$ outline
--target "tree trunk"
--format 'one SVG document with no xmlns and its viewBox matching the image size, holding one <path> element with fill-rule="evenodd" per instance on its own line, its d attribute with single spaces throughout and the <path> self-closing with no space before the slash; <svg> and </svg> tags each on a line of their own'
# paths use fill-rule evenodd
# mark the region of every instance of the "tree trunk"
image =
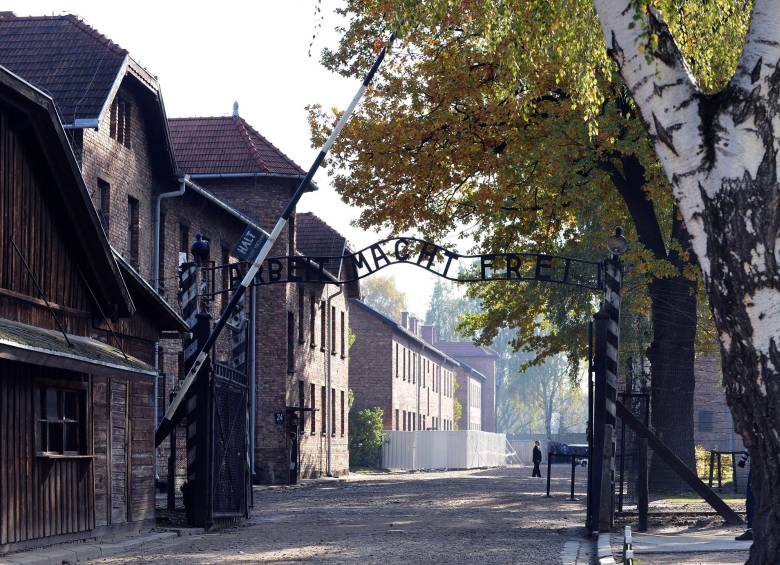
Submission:
<svg viewBox="0 0 780 565">
<path fill-rule="evenodd" d="M 695 450 L 693 417 L 695 377 L 694 368 L 697 319 L 696 284 L 681 275 L 672 278 L 652 279 L 649 289 L 653 340 L 647 353 L 651 366 L 651 414 L 653 429 L 684 463 L 695 470 Z M 635 155 L 613 155 L 623 166 L 619 169 L 610 164 L 604 167 L 611 177 L 628 210 L 636 229 L 639 241 L 658 259 L 670 262 L 678 272 L 682 273 L 685 263 L 676 250 L 667 248 L 653 203 L 644 192 L 647 181 L 643 165 Z M 654 491 L 677 490 L 686 484 L 659 458 L 654 457 L 651 463 L 650 488 Z M 684 249 L 690 249 L 689 238 L 674 209 L 673 214 L 672 239 Z"/>
<path fill-rule="evenodd" d="M 655 279 L 650 286 L 653 327 L 653 341 L 648 351 L 648 357 L 652 366 L 651 383 L 651 420 L 655 432 L 689 468 L 695 470 L 694 423 L 694 349 L 696 329 L 696 304 L 695 283 L 682 276 L 673 278 Z M 650 488 L 653 492 L 685 489 L 685 483 L 658 457 L 652 457 L 650 473 Z"/>
<path fill-rule="evenodd" d="M 780 549 L 780 332 L 780 188 L 777 173 L 778 134 L 780 124 L 780 0 L 754 0 L 750 30 L 734 77 L 723 91 L 711 96 L 700 91 L 668 29 L 654 9 L 639 12 L 631 0 L 594 0 L 608 49 L 635 101 L 672 187 L 701 267 L 716 326 L 719 332 L 725 385 L 736 428 L 750 451 L 756 507 L 749 564 L 776 564 Z M 653 33 L 658 45 L 648 51 L 645 29 Z"/>
</svg>

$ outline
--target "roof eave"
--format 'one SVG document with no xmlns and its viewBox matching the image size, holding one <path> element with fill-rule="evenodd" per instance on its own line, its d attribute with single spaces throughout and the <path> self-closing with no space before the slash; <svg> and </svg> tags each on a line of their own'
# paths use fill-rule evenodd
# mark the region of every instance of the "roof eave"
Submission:
<svg viewBox="0 0 780 565">
<path fill-rule="evenodd" d="M 419 343 L 422 347 L 446 360 L 456 366 L 462 366 L 462 363 L 453 358 L 444 352 L 436 348 L 418 336 L 412 333 L 395 321 L 361 301 L 357 299 L 351 299 L 351 301 L 356 303 L 382 322 L 403 334 L 407 337 Z"/>
<path fill-rule="evenodd" d="M 262 172 L 236 172 L 232 173 L 188 173 L 191 178 L 211 179 L 230 178 L 276 178 L 288 180 L 302 180 L 306 175 L 292 174 L 286 174 Z M 308 191 L 316 191 L 320 189 L 314 181 L 310 181 Z"/>
</svg>

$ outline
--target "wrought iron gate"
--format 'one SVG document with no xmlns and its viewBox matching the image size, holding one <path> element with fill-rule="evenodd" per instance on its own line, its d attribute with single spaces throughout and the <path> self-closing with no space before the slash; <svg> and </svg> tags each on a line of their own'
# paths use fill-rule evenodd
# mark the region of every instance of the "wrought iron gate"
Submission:
<svg viewBox="0 0 780 565">
<path fill-rule="evenodd" d="M 214 367 L 213 382 L 213 408 L 212 481 L 213 505 L 211 514 L 213 519 L 248 516 L 247 487 L 249 483 L 248 438 L 248 385 L 246 372 L 240 371 L 224 364 L 216 363 Z"/>
</svg>

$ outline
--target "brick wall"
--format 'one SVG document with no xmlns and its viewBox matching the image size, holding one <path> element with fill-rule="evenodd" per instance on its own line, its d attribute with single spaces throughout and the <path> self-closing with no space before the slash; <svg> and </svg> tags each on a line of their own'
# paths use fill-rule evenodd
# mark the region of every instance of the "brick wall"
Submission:
<svg viewBox="0 0 780 565">
<path fill-rule="evenodd" d="M 482 357 L 469 357 L 462 360 L 484 375 L 486 379 L 484 382 L 480 382 L 481 396 L 481 429 L 485 431 L 496 432 L 495 395 L 495 383 L 496 363 L 494 358 L 489 356 Z"/>
<path fill-rule="evenodd" d="M 350 384 L 355 393 L 355 409 L 380 406 L 384 413 L 384 426 L 386 430 L 405 430 L 449 427 L 453 416 L 453 397 L 449 394 L 450 386 L 444 386 L 444 381 L 455 366 L 406 334 L 393 328 L 359 306 L 353 306 L 351 310 L 353 329 L 357 336 L 350 366 Z"/>
<path fill-rule="evenodd" d="M 96 208 L 100 208 L 100 192 L 98 188 L 98 178 L 110 185 L 110 207 L 108 237 L 111 244 L 123 257 L 128 258 L 128 196 L 135 198 L 139 204 L 139 271 L 148 281 L 152 275 L 153 223 L 152 214 L 156 192 L 175 189 L 176 181 L 171 171 L 155 171 L 150 153 L 150 143 L 146 122 L 148 118 L 142 113 L 138 95 L 124 82 L 117 93 L 128 101 L 132 107 L 130 125 L 130 148 L 110 137 L 110 111 L 106 111 L 97 130 L 89 129 L 83 130 L 81 142 L 82 164 L 82 173 Z"/>
<path fill-rule="evenodd" d="M 319 476 L 327 471 L 328 437 L 322 430 L 322 388 L 326 388 L 327 405 L 326 416 L 331 414 L 331 396 L 336 398 L 336 433 L 330 436 L 332 474 L 337 475 L 348 472 L 348 373 L 349 354 L 341 352 L 341 313 L 344 312 L 344 332 L 346 345 L 350 319 L 346 301 L 342 293 L 330 301 L 336 312 L 336 355 L 322 349 L 320 303 L 337 292 L 337 288 L 329 285 L 301 284 L 300 288 L 304 289 L 304 308 L 300 310 L 298 286 L 291 284 L 274 284 L 257 288 L 256 400 L 255 455 L 256 479 L 269 483 L 287 482 L 291 440 L 284 427 L 275 423 L 274 414 L 299 405 L 299 380 L 304 383 L 304 406 L 311 406 L 311 385 L 315 387 L 316 426 L 314 435 L 310 432 L 311 415 L 303 417 L 304 432 L 300 437 L 301 477 Z M 230 178 L 226 179 L 194 179 L 216 196 L 242 212 L 267 231 L 271 230 L 289 199 L 295 186 L 294 181 L 263 178 Z M 290 223 L 283 231 L 272 251 L 272 256 L 285 256 L 294 253 L 294 222 Z M 288 325 L 291 320 L 293 326 L 294 372 L 288 372 Z M 310 328 L 312 294 L 315 302 L 315 347 L 311 347 Z M 302 313 L 303 317 L 304 343 L 299 342 L 298 325 Z M 344 396 L 344 431 L 341 430 L 341 396 Z M 331 387 L 326 386 L 328 361 L 331 369 Z M 332 329 L 328 320 L 326 338 Z"/>
<path fill-rule="evenodd" d="M 741 437 L 734 433 L 733 420 L 726 401 L 724 388 L 722 384 L 722 375 L 719 354 L 714 352 L 701 355 L 696 359 L 694 367 L 695 375 L 694 408 L 694 438 L 696 445 L 700 445 L 709 450 L 716 449 L 724 451 L 735 451 L 743 449 Z"/>
</svg>

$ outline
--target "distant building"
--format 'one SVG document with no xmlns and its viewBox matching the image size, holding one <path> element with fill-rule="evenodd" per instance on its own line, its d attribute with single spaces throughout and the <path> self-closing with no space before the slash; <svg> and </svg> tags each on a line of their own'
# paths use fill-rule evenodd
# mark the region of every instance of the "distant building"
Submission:
<svg viewBox="0 0 780 565">
<path fill-rule="evenodd" d="M 409 431 L 430 429 L 447 430 L 455 429 L 453 418 L 456 370 L 460 368 L 459 363 L 421 338 L 419 320 L 405 313 L 399 323 L 358 300 L 350 300 L 351 325 L 356 337 L 351 353 L 349 382 L 355 396 L 353 409 L 380 407 L 383 411 L 385 430 Z"/>
<path fill-rule="evenodd" d="M 725 390 L 722 383 L 722 373 L 719 353 L 707 353 L 699 356 L 696 360 L 694 366 L 695 383 L 694 398 L 694 441 L 696 445 L 701 446 L 708 450 L 737 451 L 744 449 L 741 437 L 735 433 L 733 418 L 726 401 Z"/>
<path fill-rule="evenodd" d="M 496 432 L 496 410 L 495 405 L 496 383 L 496 363 L 498 356 L 496 352 L 489 347 L 476 345 L 470 341 L 451 341 L 439 339 L 438 330 L 435 326 L 421 326 L 422 337 L 430 344 L 457 360 L 464 367 L 459 373 L 459 385 L 458 394 L 463 395 L 464 411 L 463 429 L 480 429 L 484 431 Z M 473 413 L 478 410 L 481 415 L 478 421 Z M 472 411 L 466 419 L 467 405 Z M 477 421 L 481 422 L 479 428 L 473 427 Z M 469 402 L 464 403 L 466 394 Z"/>
</svg>

